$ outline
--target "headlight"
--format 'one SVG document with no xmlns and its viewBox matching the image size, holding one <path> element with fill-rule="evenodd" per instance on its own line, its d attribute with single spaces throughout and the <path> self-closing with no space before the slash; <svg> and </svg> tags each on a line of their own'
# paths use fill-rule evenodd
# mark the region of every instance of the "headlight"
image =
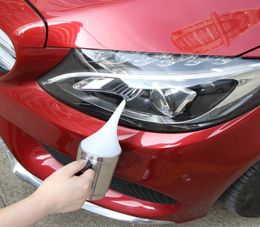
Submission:
<svg viewBox="0 0 260 227">
<path fill-rule="evenodd" d="M 4 74 L 10 71 L 13 67 L 15 63 L 16 59 L 16 57 L 14 47 L 11 41 L 5 32 L 0 29 L 0 74 L 2 73 Z"/>
<path fill-rule="evenodd" d="M 249 59 L 216 57 L 202 56 L 146 53 L 109 51 L 74 49 L 64 61 L 49 73 L 38 80 L 39 84 L 51 94 L 66 103 L 81 111 L 106 120 L 124 97 L 128 103 L 121 118 L 121 124 L 131 127 L 150 131 L 175 132 L 195 130 L 207 127 L 233 118 L 256 106 L 260 103 L 260 61 Z"/>
</svg>

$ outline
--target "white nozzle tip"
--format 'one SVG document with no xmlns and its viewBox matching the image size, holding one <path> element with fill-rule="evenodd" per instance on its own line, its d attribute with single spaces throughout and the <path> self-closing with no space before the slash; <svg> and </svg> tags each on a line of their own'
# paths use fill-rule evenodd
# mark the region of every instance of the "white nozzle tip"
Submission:
<svg viewBox="0 0 260 227">
<path fill-rule="evenodd" d="M 117 134 L 117 127 L 119 119 L 123 111 L 126 104 L 126 100 L 123 100 L 117 108 L 106 124 L 99 130 L 97 132 L 85 139 L 81 142 L 81 146 L 82 150 L 101 157 L 113 157 L 119 155 L 121 152 L 121 148 L 118 141 Z"/>
</svg>

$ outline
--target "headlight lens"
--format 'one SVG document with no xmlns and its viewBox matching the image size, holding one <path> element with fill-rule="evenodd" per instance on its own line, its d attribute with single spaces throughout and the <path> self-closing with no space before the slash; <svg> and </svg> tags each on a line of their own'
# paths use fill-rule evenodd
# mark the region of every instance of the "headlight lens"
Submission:
<svg viewBox="0 0 260 227">
<path fill-rule="evenodd" d="M 7 35 L 4 31 L 0 29 L 0 73 L 4 74 L 10 71 L 13 67 L 15 63 L 16 59 L 15 50 L 13 45 L 11 41 Z"/>
<path fill-rule="evenodd" d="M 59 99 L 83 112 L 105 119 L 112 113 L 123 97 L 128 102 L 121 119 L 121 124 L 145 130 L 167 132 L 180 132 L 201 129 L 230 119 L 254 107 L 260 103 L 259 89 L 260 85 L 260 61 L 249 59 L 201 56 L 148 53 L 91 50 L 74 49 L 62 63 L 38 81 L 43 88 Z"/>
</svg>

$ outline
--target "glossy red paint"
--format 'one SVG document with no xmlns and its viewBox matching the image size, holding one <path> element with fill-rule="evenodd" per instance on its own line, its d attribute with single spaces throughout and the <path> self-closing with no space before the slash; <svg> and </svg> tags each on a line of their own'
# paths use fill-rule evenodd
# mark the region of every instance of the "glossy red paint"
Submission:
<svg viewBox="0 0 260 227">
<path fill-rule="evenodd" d="M 23 0 L 19 0 L 15 1 L 0 1 L 0 15 L 5 16 L 0 21 L 0 27 L 10 38 L 16 50 L 16 63 L 11 74 L 5 75 L 0 75 L 0 81 L 8 82 L 11 79 L 13 83 L 17 84 L 31 80 L 48 71 L 63 59 L 70 49 L 65 48 L 55 49 L 47 48 L 43 48 L 46 40 L 46 29 L 42 20 L 32 8 Z M 13 13 L 15 12 L 21 12 L 19 13 Z"/>
<path fill-rule="evenodd" d="M 216 49 L 223 45 L 229 46 L 231 41 L 238 36 L 253 26 L 257 25 L 260 21 L 260 9 L 250 10 L 240 11 L 219 15 L 215 12 L 211 12 L 211 18 L 192 25 L 186 28 L 176 31 L 172 33 L 172 42 L 177 48 L 183 52 L 194 53 L 202 54 L 214 49 Z"/>
<path fill-rule="evenodd" d="M 0 82 L 8 82 L 10 81 L 15 84 L 20 84 L 28 82 L 33 80 L 39 76 L 47 72 L 62 60 L 68 53 L 69 49 L 64 49 L 60 48 L 59 50 L 50 48 L 26 48 L 15 46 L 16 50 L 16 64 L 15 64 L 12 72 L 8 74 L 0 76 Z"/>
<path fill-rule="evenodd" d="M 4 139 L 7 143 L 9 147 L 15 155 L 18 160 L 31 172 L 42 179 L 44 179 L 48 176 L 54 171 L 60 168 L 61 164 L 56 161 L 50 154 L 45 151 L 39 142 L 34 139 L 23 132 L 15 126 L 0 116 L 0 135 L 3 135 Z M 115 210 L 119 210 L 123 211 L 127 208 L 129 214 L 137 216 L 144 216 L 152 218 L 168 216 L 173 213 L 180 209 L 180 205 L 163 205 L 155 204 L 148 202 L 136 199 L 114 191 L 113 190 L 109 190 L 104 199 L 95 203 L 105 207 L 110 208 Z"/>
<path fill-rule="evenodd" d="M 43 47 L 46 37 L 46 33 L 45 26 L 41 18 L 35 13 L 33 9 L 26 4 L 23 0 L 10 1 L 0 0 L 0 13 L 1 17 L 0 22 L 0 28 L 5 31 L 12 40 L 16 47 Z M 18 12 L 20 13 L 13 13 Z"/>
<path fill-rule="evenodd" d="M 70 47 L 78 47 L 145 51 L 185 53 L 172 44 L 172 34 L 180 29 L 185 29 L 193 24 L 197 25 L 204 20 L 208 21 L 214 11 L 220 20 L 222 15 L 244 12 L 259 9 L 258 1 L 242 1 L 239 5 L 234 1 L 194 1 L 180 1 L 165 0 L 163 5 L 160 1 L 137 0 L 127 1 L 98 0 L 86 1 L 79 0 L 33 1 L 46 18 L 49 25 L 48 46 L 59 46 L 60 48 L 44 48 L 46 33 L 44 25 L 40 18 L 24 1 L 17 1 L 0 1 L 0 15 L 6 15 L 6 20 L 0 20 L 0 26 L 11 38 L 15 46 L 17 57 L 16 65 L 10 73 L 0 77 L 0 134 L 21 164 L 32 173 L 43 179 L 61 166 L 40 144 L 46 144 L 74 158 L 80 141 L 100 128 L 104 122 L 75 110 L 52 97 L 38 86 L 35 79 L 47 72 L 66 56 Z M 110 209 L 140 217 L 181 222 L 191 220 L 205 215 L 220 195 L 248 168 L 260 159 L 259 149 L 260 145 L 260 106 L 253 110 L 229 122 L 204 130 L 187 133 L 166 134 L 146 132 L 120 127 L 118 133 L 123 152 L 116 170 L 116 175 L 128 180 L 171 196 L 179 202 L 174 205 L 164 205 L 147 202 L 110 190 L 104 199 L 95 203 Z M 259 22 L 248 28 L 231 30 L 236 35 L 211 49 L 207 48 L 202 54 L 237 55 L 259 45 Z M 251 51 L 251 56 L 259 57 L 259 51 Z M 236 24 L 243 21 L 243 28 L 248 24 L 242 20 L 235 20 Z M 19 15 L 13 16 L 14 12 L 25 12 Z"/>
<path fill-rule="evenodd" d="M 84 0 L 51 0 L 47 1 L 41 0 L 31 0 L 41 13 L 45 17 L 49 27 L 49 32 L 47 45 L 54 47 L 79 47 L 86 48 L 154 52 L 187 53 L 234 56 L 241 54 L 259 45 L 260 35 L 260 26 L 259 22 L 260 14 L 260 5 L 258 0 L 249 1 L 245 0 L 239 1 L 239 5 L 236 0 L 221 0 L 217 1 L 201 0 L 194 1 L 186 0 L 179 1 L 175 0 L 100 0 L 82 1 Z"/>
</svg>

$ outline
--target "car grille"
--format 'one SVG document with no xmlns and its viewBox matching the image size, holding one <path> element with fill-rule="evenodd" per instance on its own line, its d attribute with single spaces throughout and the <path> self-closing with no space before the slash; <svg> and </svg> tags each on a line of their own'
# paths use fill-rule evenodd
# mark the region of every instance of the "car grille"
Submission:
<svg viewBox="0 0 260 227">
<path fill-rule="evenodd" d="M 168 196 L 156 191 L 150 189 L 140 185 L 124 180 L 118 177 L 114 176 L 112 179 L 111 183 L 110 188 L 114 190 L 130 196 L 139 199 L 150 202 L 162 204 L 175 204 L 176 202 L 175 200 Z M 64 165 L 65 165 L 73 161 L 70 157 L 62 153 L 57 150 L 46 145 L 43 145 L 46 150 L 59 162 Z"/>
</svg>

